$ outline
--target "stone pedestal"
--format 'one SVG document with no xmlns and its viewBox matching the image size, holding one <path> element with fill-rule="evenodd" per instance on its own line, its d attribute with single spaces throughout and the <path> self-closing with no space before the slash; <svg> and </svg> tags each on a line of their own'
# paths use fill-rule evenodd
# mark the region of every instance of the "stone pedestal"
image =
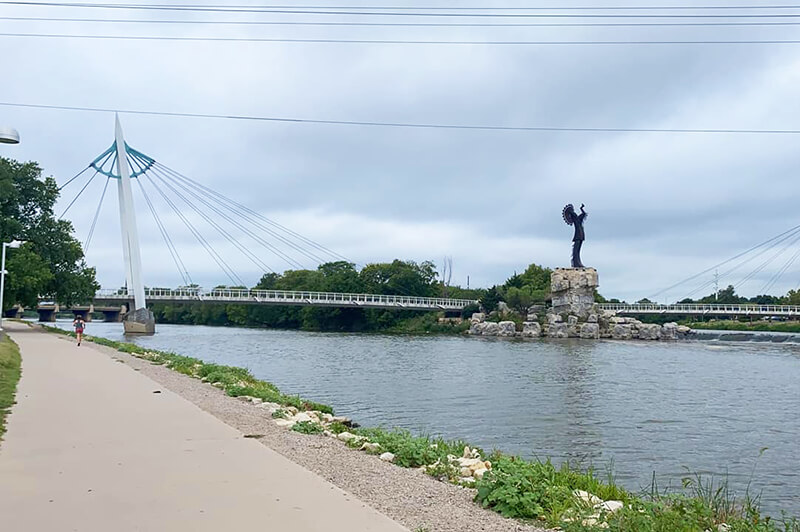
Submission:
<svg viewBox="0 0 800 532">
<path fill-rule="evenodd" d="M 599 283 L 597 271 L 593 268 L 558 268 L 553 271 L 551 278 L 552 311 L 557 314 L 565 314 L 575 316 L 584 322 L 594 311 L 594 295 Z"/>
<path fill-rule="evenodd" d="M 141 308 L 127 314 L 123 320 L 124 334 L 154 334 L 155 330 L 155 324 L 153 312 L 145 308 Z"/>
</svg>

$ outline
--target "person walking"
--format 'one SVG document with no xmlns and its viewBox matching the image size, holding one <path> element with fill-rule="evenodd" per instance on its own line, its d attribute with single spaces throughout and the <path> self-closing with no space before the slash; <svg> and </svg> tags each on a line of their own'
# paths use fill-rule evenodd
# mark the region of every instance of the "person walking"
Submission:
<svg viewBox="0 0 800 532">
<path fill-rule="evenodd" d="M 78 315 L 73 322 L 73 326 L 74 326 L 77 339 L 77 345 L 80 346 L 84 329 L 85 329 L 85 322 L 82 316 Z"/>
</svg>

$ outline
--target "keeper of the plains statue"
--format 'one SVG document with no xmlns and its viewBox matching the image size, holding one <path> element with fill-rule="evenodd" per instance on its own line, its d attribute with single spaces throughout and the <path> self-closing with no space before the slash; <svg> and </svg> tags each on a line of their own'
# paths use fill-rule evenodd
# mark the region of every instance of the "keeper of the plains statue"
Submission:
<svg viewBox="0 0 800 532">
<path fill-rule="evenodd" d="M 580 214 L 577 214 L 572 204 L 567 204 L 562 211 L 562 215 L 565 222 L 569 225 L 574 227 L 573 243 L 571 265 L 574 268 L 584 268 L 580 256 L 580 252 L 582 244 L 585 239 L 583 224 L 588 215 L 584 209 L 585 205 L 581 203 Z"/>
</svg>

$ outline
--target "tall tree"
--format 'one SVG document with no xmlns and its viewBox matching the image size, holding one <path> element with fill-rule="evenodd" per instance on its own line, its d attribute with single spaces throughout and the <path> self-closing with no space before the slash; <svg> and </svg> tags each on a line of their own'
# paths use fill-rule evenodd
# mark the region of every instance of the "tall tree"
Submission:
<svg viewBox="0 0 800 532">
<path fill-rule="evenodd" d="M 55 219 L 53 208 L 60 192 L 53 177 L 42 178 L 42 169 L 34 162 L 23 163 L 0 157 L 0 241 L 21 240 L 28 242 L 9 256 L 7 262 L 8 273 L 4 307 L 9 308 L 16 302 L 28 307 L 35 305 L 38 296 L 45 296 L 65 305 L 88 301 L 99 286 L 95 279 L 95 270 L 86 265 L 80 243 L 71 235 L 73 228 L 69 221 Z"/>
</svg>

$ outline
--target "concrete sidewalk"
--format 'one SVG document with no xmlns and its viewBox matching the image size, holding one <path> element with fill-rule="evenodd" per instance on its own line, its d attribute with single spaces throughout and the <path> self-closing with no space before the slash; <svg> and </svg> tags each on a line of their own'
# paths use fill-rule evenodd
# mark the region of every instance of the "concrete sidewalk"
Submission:
<svg viewBox="0 0 800 532">
<path fill-rule="evenodd" d="M 124 364 L 115 361 L 87 342 L 78 348 L 73 341 L 17 323 L 5 322 L 5 329 L 21 348 L 23 372 L 4 442 L 0 442 L 0 527 L 4 532 L 99 531 L 212 531 L 235 530 L 296 531 L 360 531 L 399 532 L 408 530 L 337 487 L 237 431 Z"/>
</svg>

